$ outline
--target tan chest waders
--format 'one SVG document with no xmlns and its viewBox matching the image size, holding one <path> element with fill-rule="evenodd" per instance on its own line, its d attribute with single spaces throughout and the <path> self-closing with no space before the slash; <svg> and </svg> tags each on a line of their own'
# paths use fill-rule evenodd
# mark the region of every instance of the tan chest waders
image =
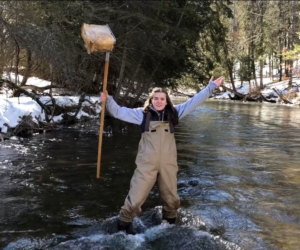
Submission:
<svg viewBox="0 0 300 250">
<path fill-rule="evenodd" d="M 171 133 L 169 123 L 158 121 L 150 121 L 149 127 L 149 131 L 142 133 L 142 137 L 139 143 L 138 153 L 136 159 L 136 163 L 137 167 L 131 180 L 129 193 L 125 200 L 124 206 L 121 209 L 119 219 L 126 222 L 132 222 L 133 217 L 141 215 L 141 207 L 155 183 L 157 182 L 159 192 L 163 207 L 163 218 L 173 218 L 177 216 L 177 210 L 181 204 L 177 192 L 177 174 L 178 170 L 177 161 L 177 153 L 174 133 Z"/>
</svg>

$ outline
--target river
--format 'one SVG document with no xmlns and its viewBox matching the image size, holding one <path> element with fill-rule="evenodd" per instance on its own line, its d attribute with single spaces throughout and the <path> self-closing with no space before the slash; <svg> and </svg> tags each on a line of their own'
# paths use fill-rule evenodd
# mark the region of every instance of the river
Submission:
<svg viewBox="0 0 300 250">
<path fill-rule="evenodd" d="M 178 176 L 178 193 L 181 199 L 181 224 L 174 227 L 167 225 L 156 225 L 144 232 L 134 236 L 127 236 L 122 233 L 104 234 L 98 227 L 104 221 L 114 221 L 127 194 L 130 180 L 135 167 L 134 162 L 140 135 L 140 127 L 112 119 L 106 118 L 103 142 L 100 179 L 96 179 L 96 170 L 99 121 L 83 122 L 74 126 L 27 138 L 17 138 L 0 143 L 0 249 L 71 249 L 80 245 L 79 249 L 90 249 L 88 244 L 97 243 L 98 249 L 158 249 L 158 232 L 162 233 L 159 238 L 166 249 L 176 249 L 176 244 L 183 245 L 177 249 L 200 249 L 196 240 L 200 233 L 200 229 L 188 229 L 198 218 L 206 224 L 208 235 L 219 235 L 224 241 L 232 243 L 239 247 L 233 249 L 266 250 L 298 250 L 300 243 L 300 123 L 300 108 L 273 104 L 249 103 L 210 100 L 181 120 L 176 132 L 179 171 Z M 143 207 L 144 212 L 158 212 L 160 204 L 156 187 L 154 187 Z M 188 230 L 193 234 L 184 243 L 177 236 Z M 171 237 L 177 237 L 175 244 Z"/>
</svg>

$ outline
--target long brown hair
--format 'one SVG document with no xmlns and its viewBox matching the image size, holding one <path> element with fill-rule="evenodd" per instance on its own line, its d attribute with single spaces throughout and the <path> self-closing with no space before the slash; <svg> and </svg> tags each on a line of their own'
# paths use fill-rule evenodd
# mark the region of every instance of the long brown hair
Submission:
<svg viewBox="0 0 300 250">
<path fill-rule="evenodd" d="M 166 97 L 167 104 L 165 108 L 166 109 L 168 113 L 168 117 L 169 121 L 172 121 L 173 125 L 179 124 L 178 123 L 178 113 L 173 104 L 166 89 L 159 87 L 155 87 L 151 92 L 145 102 L 143 108 L 143 112 L 146 113 L 149 111 L 149 106 L 152 105 L 152 100 L 154 96 L 155 93 L 163 93 L 167 96 Z"/>
</svg>

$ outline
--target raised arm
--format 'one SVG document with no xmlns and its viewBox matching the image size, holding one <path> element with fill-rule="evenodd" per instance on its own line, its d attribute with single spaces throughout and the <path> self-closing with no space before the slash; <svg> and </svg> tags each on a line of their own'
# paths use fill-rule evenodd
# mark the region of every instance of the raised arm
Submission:
<svg viewBox="0 0 300 250">
<path fill-rule="evenodd" d="M 106 102 L 106 107 L 109 113 L 114 117 L 121 120 L 131 123 L 140 125 L 142 123 L 143 117 L 143 113 L 142 108 L 132 108 L 134 109 L 119 106 L 114 100 L 113 97 L 108 95 L 107 90 L 106 93 L 101 93 L 100 98 L 102 102 Z"/>
<path fill-rule="evenodd" d="M 221 85 L 224 79 L 224 76 L 220 77 L 214 81 L 213 82 L 214 77 L 212 76 L 210 80 L 208 85 L 202 90 L 190 99 L 187 101 L 181 104 L 175 105 L 176 110 L 177 108 L 179 119 L 181 119 L 188 114 L 194 110 L 198 106 L 202 104 L 213 92 L 213 90 Z"/>
</svg>

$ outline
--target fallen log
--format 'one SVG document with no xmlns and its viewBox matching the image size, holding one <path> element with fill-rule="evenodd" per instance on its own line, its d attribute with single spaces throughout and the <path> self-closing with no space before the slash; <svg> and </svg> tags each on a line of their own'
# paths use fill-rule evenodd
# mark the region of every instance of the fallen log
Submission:
<svg viewBox="0 0 300 250">
<path fill-rule="evenodd" d="M 232 100 L 243 100 L 245 97 L 245 95 L 231 89 L 223 85 L 220 86 L 225 89 L 225 90 L 235 94 L 237 98 L 235 98 Z M 232 99 L 232 98 L 231 96 L 230 99 Z"/>
<path fill-rule="evenodd" d="M 287 99 L 289 98 L 287 98 L 282 94 L 274 87 L 275 88 L 272 88 L 277 94 L 281 100 L 285 103 L 290 104 L 294 104 L 289 100 Z"/>
<path fill-rule="evenodd" d="M 262 94 L 260 92 L 260 96 L 263 101 L 268 102 L 275 103 L 276 101 L 268 99 Z"/>
</svg>

